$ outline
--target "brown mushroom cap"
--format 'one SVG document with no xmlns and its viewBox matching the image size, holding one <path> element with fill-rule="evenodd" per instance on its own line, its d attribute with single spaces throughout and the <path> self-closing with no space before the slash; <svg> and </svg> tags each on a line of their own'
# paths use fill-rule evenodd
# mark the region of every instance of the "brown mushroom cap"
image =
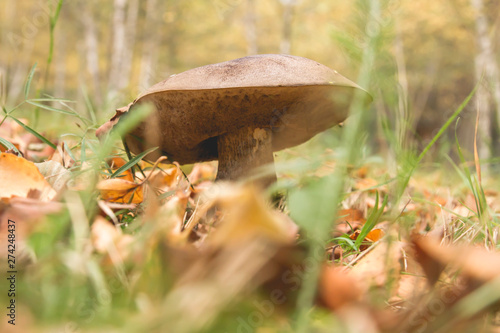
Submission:
<svg viewBox="0 0 500 333">
<path fill-rule="evenodd" d="M 157 110 L 126 137 L 126 142 L 135 154 L 154 146 L 160 146 L 163 154 L 167 155 L 171 160 L 184 164 L 217 159 L 217 137 L 247 127 L 272 129 L 272 149 L 276 151 L 303 143 L 315 135 L 345 120 L 355 90 L 360 89 L 363 98 L 370 100 L 371 96 L 358 86 L 335 71 L 312 60 L 296 56 L 271 54 L 251 56 L 193 69 L 174 75 L 150 88 L 127 107 L 119 109 L 117 114 L 110 122 L 114 124 L 123 113 L 133 111 L 140 103 L 151 103 Z M 102 129 L 112 127 L 105 124 Z"/>
</svg>

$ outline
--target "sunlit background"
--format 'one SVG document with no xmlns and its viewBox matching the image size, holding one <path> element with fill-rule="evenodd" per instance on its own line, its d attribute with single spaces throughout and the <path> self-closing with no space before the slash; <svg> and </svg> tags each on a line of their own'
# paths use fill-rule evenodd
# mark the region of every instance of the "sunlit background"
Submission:
<svg viewBox="0 0 500 333">
<path fill-rule="evenodd" d="M 500 197 L 494 165 L 500 165 L 500 0 L 111 0 L 0 0 L 0 150 L 23 154 L 25 158 L 3 152 L 5 176 L 0 183 L 0 228 L 16 220 L 19 263 L 17 306 L 19 325 L 13 328 L 2 319 L 0 331 L 15 332 L 260 332 L 400 332 L 402 322 L 410 332 L 424 332 L 413 320 L 423 320 L 428 332 L 460 332 L 460 326 L 476 333 L 487 321 L 498 326 L 498 311 L 491 311 L 490 304 L 498 304 Z M 187 166 L 145 163 L 143 154 L 128 157 L 118 136 L 98 141 L 94 131 L 144 90 L 171 75 L 200 66 L 263 53 L 283 53 L 309 58 L 328 66 L 368 90 L 374 102 L 367 108 L 354 99 L 351 115 L 342 126 L 329 129 L 303 145 L 275 154 L 278 182 L 265 191 L 215 182 L 216 161 Z M 28 181 L 20 198 L 8 193 L 33 174 L 54 196 L 42 201 Z M 8 304 L 10 280 L 0 278 L 0 308 Z M 7 232 L 0 229 L 0 274 L 4 274 Z M 124 119 L 115 133 L 139 124 L 141 111 Z M 427 261 L 418 263 L 413 248 L 420 246 Z M 282 290 L 288 302 L 274 301 L 273 290 Z M 450 290 L 456 294 L 454 299 L 441 297 Z M 460 275 L 449 264 L 460 264 Z M 416 241 L 413 234 L 427 235 Z"/>
<path fill-rule="evenodd" d="M 115 108 L 129 103 L 141 91 L 172 74 L 203 65 L 260 53 L 286 53 L 310 58 L 337 70 L 356 82 L 362 51 L 365 47 L 367 36 L 377 34 L 377 53 L 372 73 L 375 78 L 371 87 L 366 87 L 376 98 L 369 130 L 382 141 L 384 123 L 400 132 L 407 144 L 426 143 L 471 90 L 481 75 L 488 79 L 492 69 L 481 56 L 489 52 L 498 67 L 500 4 L 495 0 L 483 1 L 484 10 L 480 16 L 472 1 L 464 0 L 381 1 L 379 23 L 365 28 L 368 16 L 365 6 L 360 1 L 268 0 L 161 1 L 157 0 L 65 1 L 56 19 L 57 1 L 23 1 L 5 0 L 1 2 L 0 21 L 2 51 L 0 55 L 1 102 L 9 107 L 21 101 L 26 76 L 34 63 L 38 64 L 34 83 L 39 95 L 47 94 L 75 100 L 81 113 L 91 104 L 102 121 L 112 114 Z M 464 124 L 475 120 L 475 109 L 470 106 L 457 127 L 465 147 L 470 148 L 473 127 Z M 488 102 L 492 109 L 498 109 L 492 89 Z M 384 148 L 382 143 L 374 141 L 375 149 Z M 484 43 L 489 45 L 489 51 L 484 49 Z"/>
</svg>

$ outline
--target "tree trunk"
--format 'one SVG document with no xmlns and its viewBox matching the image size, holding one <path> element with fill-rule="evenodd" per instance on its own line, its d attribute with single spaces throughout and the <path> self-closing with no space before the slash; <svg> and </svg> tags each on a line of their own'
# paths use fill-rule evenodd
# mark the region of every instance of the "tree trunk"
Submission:
<svg viewBox="0 0 500 333">
<path fill-rule="evenodd" d="M 20 45 L 13 45 L 9 37 L 9 32 L 3 34 L 2 32 L 0 41 L 4 47 L 1 49 L 11 49 L 15 51 L 9 53 L 9 67 L 5 66 L 5 80 L 6 84 L 5 89 L 6 93 L 5 102 L 6 105 L 11 105 L 19 103 L 20 96 L 23 90 L 25 81 L 32 64 L 32 55 L 35 43 L 31 38 L 27 38 L 20 32 L 14 32 L 17 38 L 21 38 Z M 5 17 L 7 21 L 1 23 L 6 27 L 11 27 L 15 26 L 14 21 L 19 14 L 16 1 L 5 1 L 3 10 L 5 10 L 3 17 Z"/>
<path fill-rule="evenodd" d="M 247 43 L 247 55 L 253 55 L 258 54 L 257 34 L 256 27 L 256 19 L 255 0 L 246 0 L 246 12 L 244 20 L 245 32 Z"/>
<path fill-rule="evenodd" d="M 112 98 L 116 97 L 117 91 L 119 86 L 119 82 L 122 77 L 121 72 L 124 52 L 128 52 L 125 47 L 126 43 L 126 39 L 125 32 L 126 34 L 125 21 L 125 9 L 127 0 L 114 0 L 114 12 L 112 24 L 113 30 L 112 53 L 111 53 L 109 77 L 108 88 L 108 97 Z"/>
<path fill-rule="evenodd" d="M 161 12 L 161 8 L 158 8 L 159 5 L 157 0 L 147 0 L 146 7 L 146 14 L 143 35 L 144 40 L 142 53 L 140 66 L 139 83 L 139 89 L 142 91 L 151 86 L 155 77 L 155 69 L 158 57 L 157 54 L 158 53 L 157 48 L 159 41 L 159 34 L 154 31 L 159 25 L 159 17 L 158 13 Z M 160 4 L 164 2 L 160 2 Z"/>
<path fill-rule="evenodd" d="M 59 98 L 64 97 L 65 92 L 66 70 L 67 48 L 66 40 L 68 36 L 64 29 L 60 29 L 56 35 L 56 43 L 57 47 L 55 51 L 55 62 L 58 66 L 55 66 L 54 94 L 54 96 Z"/>
<path fill-rule="evenodd" d="M 471 3 L 476 12 L 476 29 L 477 41 L 479 50 L 475 60 L 476 74 L 477 81 L 484 79 L 481 83 L 476 94 L 476 99 L 477 107 L 480 113 L 479 127 L 479 131 L 482 135 L 479 138 L 479 154 L 480 158 L 484 159 L 492 157 L 492 154 L 500 148 L 498 142 L 492 142 L 492 138 L 497 136 L 498 132 L 498 125 L 495 120 L 499 118 L 500 112 L 500 80 L 498 66 L 494 56 L 492 42 L 490 38 L 487 18 L 484 11 L 483 0 L 471 0 Z M 493 114 L 491 99 L 492 95 L 496 109 L 496 115 Z"/>
<path fill-rule="evenodd" d="M 101 106 L 102 102 L 102 97 L 100 81 L 99 64 L 99 58 L 98 43 L 95 22 L 93 18 L 93 14 L 91 11 L 91 5 L 83 3 L 82 8 L 82 17 L 84 29 L 85 46 L 86 68 L 91 80 L 93 86 L 92 89 L 96 104 Z"/>
<path fill-rule="evenodd" d="M 123 53 L 120 73 L 121 73 L 119 82 L 118 83 L 118 89 L 120 90 L 125 88 L 129 85 L 132 68 L 133 52 L 134 48 L 136 32 L 139 4 L 139 0 L 130 0 L 128 7 L 127 15 L 126 19 L 125 42 L 125 52 Z"/>
<path fill-rule="evenodd" d="M 279 0 L 283 6 L 283 30 L 282 39 L 280 45 L 280 54 L 289 54 L 291 49 L 292 24 L 293 15 L 293 11 L 296 4 L 296 0 Z"/>
</svg>

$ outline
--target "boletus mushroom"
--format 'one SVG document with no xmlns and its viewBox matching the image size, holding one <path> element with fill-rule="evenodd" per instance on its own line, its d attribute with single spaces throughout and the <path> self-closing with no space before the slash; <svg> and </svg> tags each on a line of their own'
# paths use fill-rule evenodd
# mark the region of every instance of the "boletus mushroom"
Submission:
<svg viewBox="0 0 500 333">
<path fill-rule="evenodd" d="M 150 158 L 159 157 L 154 155 L 165 154 L 170 160 L 185 164 L 218 159 L 218 180 L 236 180 L 248 175 L 257 167 L 273 163 L 273 152 L 303 143 L 319 133 L 345 120 L 355 91 L 359 89 L 361 98 L 368 100 L 372 99 L 364 90 L 335 71 L 315 61 L 297 56 L 268 54 L 251 56 L 192 69 L 170 77 L 150 88 L 126 107 L 117 110 L 116 114 L 110 121 L 99 128 L 96 134 L 100 136 L 112 128 L 119 118 L 128 112 L 133 112 L 141 103 L 150 103 L 156 111 L 123 138 L 133 153 L 139 153 L 157 145 L 162 150 L 151 153 Z M 259 181 L 265 186 L 276 180 L 275 173 Z"/>
</svg>

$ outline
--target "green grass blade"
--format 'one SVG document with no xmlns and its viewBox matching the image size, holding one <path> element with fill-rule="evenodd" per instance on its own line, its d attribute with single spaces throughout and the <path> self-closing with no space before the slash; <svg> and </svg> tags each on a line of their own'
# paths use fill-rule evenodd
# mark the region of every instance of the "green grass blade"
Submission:
<svg viewBox="0 0 500 333">
<path fill-rule="evenodd" d="M 12 119 L 27 131 L 29 132 L 42 141 L 50 146 L 54 149 L 58 148 L 53 143 L 37 132 L 33 129 L 23 123 L 17 119 L 11 116 L 9 117 Z"/>
<path fill-rule="evenodd" d="M 96 113 L 86 89 L 84 88 L 82 91 L 85 103 L 87 108 L 88 114 L 89 114 L 93 124 L 97 124 L 97 120 Z"/>
<path fill-rule="evenodd" d="M 0 137 L 0 145 L 4 146 L 7 149 L 15 151 L 17 153 L 19 153 L 19 151 L 12 143 L 5 139 Z"/>
<path fill-rule="evenodd" d="M 162 200 L 174 195 L 175 195 L 176 191 L 177 190 L 170 190 L 172 191 L 168 191 L 161 194 L 157 197 L 158 200 Z"/>
<path fill-rule="evenodd" d="M 70 157 L 76 162 L 77 160 L 73 153 L 72 152 L 68 145 L 64 140 L 63 143 L 63 144 L 65 152 L 67 152 Z"/>
<path fill-rule="evenodd" d="M 84 137 L 81 141 L 81 152 L 80 157 L 81 163 L 83 163 L 87 160 L 86 155 L 86 140 Z"/>
<path fill-rule="evenodd" d="M 36 62 L 31 69 L 27 78 L 27 80 L 24 89 L 24 93 L 26 100 L 28 97 L 28 96 L 30 89 L 31 84 L 35 71 L 37 64 Z"/>
<path fill-rule="evenodd" d="M 438 132 L 420 154 L 417 159 L 415 164 L 411 166 L 410 170 L 404 175 L 403 182 L 400 193 L 398 193 L 398 198 L 402 195 L 404 190 L 408 185 L 410 179 L 413 173 L 423 158 L 436 142 L 444 133 L 453 122 L 460 114 L 463 110 L 468 104 L 479 86 L 479 82 L 471 92 L 460 105 L 441 128 Z"/>
<path fill-rule="evenodd" d="M 356 246 L 354 241 L 347 236 L 340 236 L 332 239 L 333 241 L 337 241 L 340 245 L 341 242 L 344 242 L 348 244 L 353 250 L 357 251 L 358 248 Z"/>
<path fill-rule="evenodd" d="M 383 201 L 381 208 L 378 208 L 379 198 L 378 192 L 377 191 L 375 206 L 372 212 L 365 223 L 358 236 L 355 242 L 355 246 L 358 251 L 361 244 L 368 234 L 374 227 L 378 221 L 386 206 L 388 201 L 388 197 L 386 196 Z"/>
<path fill-rule="evenodd" d="M 153 147 L 137 155 L 136 156 L 114 172 L 111 176 L 111 178 L 114 178 L 120 174 L 134 166 L 142 160 L 146 155 L 155 150 L 159 148 L 157 147 Z"/>
<path fill-rule="evenodd" d="M 72 111 L 69 111 L 52 107 L 48 105 L 42 103 L 36 102 L 32 100 L 27 100 L 26 102 L 31 105 L 50 111 L 64 114 L 74 116 L 79 116 L 79 115 Z"/>
<path fill-rule="evenodd" d="M 113 128 L 112 132 L 118 136 L 122 137 L 133 129 L 141 122 L 146 119 L 148 115 L 154 111 L 153 105 L 145 104 L 137 107 L 137 109 L 134 108 L 133 112 L 128 112 L 121 116 L 117 124 Z"/>
<path fill-rule="evenodd" d="M 67 99 L 52 97 L 49 97 L 45 98 L 35 98 L 29 99 L 29 101 L 38 102 L 51 102 L 68 103 L 76 103 L 76 101 L 71 100 Z"/>
<path fill-rule="evenodd" d="M 458 138 L 456 131 L 455 132 L 455 139 L 459 156 L 461 161 L 464 166 L 464 170 L 467 176 L 467 180 L 469 184 L 469 188 L 470 188 L 473 194 L 476 206 L 478 217 L 482 216 L 484 211 L 488 209 L 486 199 L 482 186 L 477 177 L 471 173 L 469 168 L 464 157 L 459 143 Z"/>
</svg>

